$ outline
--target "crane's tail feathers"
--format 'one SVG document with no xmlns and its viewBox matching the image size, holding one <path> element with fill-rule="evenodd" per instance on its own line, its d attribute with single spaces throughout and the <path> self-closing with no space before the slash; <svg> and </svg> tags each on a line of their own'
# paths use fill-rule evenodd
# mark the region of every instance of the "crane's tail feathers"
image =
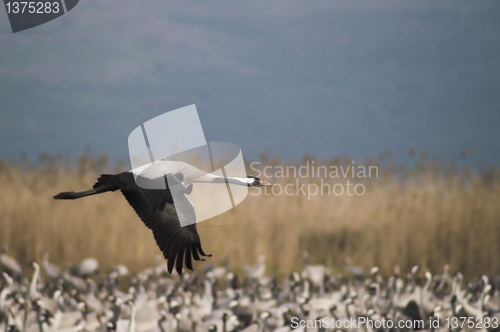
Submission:
<svg viewBox="0 0 500 332">
<path fill-rule="evenodd" d="M 98 179 L 96 183 L 93 186 L 94 189 L 102 189 L 106 188 L 109 189 L 106 191 L 113 191 L 119 189 L 120 186 L 124 186 L 120 179 L 120 175 L 106 174 L 102 174 Z"/>
<path fill-rule="evenodd" d="M 103 174 L 98 178 L 98 181 L 94 185 L 92 189 L 86 191 L 78 192 L 62 192 L 54 196 L 54 199 L 70 200 L 98 194 L 111 191 L 115 191 L 122 188 L 123 184 L 120 181 L 119 177 L 117 175 Z"/>
</svg>

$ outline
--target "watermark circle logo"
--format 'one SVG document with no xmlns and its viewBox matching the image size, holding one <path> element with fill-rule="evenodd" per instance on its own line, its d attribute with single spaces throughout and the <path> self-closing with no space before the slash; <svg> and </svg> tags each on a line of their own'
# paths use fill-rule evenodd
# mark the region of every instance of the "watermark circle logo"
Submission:
<svg viewBox="0 0 500 332">
<path fill-rule="evenodd" d="M 225 142 L 206 142 L 202 126 L 195 105 L 190 105 L 158 116 L 145 122 L 130 133 L 128 140 L 130 162 L 137 187 L 143 192 L 144 196 L 152 197 L 151 192 L 165 191 L 163 195 L 155 195 L 161 202 L 151 202 L 151 206 L 162 206 L 166 200 L 173 203 L 181 226 L 187 226 L 214 217 L 231 209 L 243 201 L 248 193 L 248 181 L 254 181 L 246 177 L 246 170 L 241 150 L 236 144 Z"/>
<path fill-rule="evenodd" d="M 4 0 L 4 3 L 13 33 L 29 29 L 42 24 L 46 23 L 63 15 L 72 9 L 78 4 L 79 0 L 49 0 L 27 1 L 22 1 Z"/>
</svg>

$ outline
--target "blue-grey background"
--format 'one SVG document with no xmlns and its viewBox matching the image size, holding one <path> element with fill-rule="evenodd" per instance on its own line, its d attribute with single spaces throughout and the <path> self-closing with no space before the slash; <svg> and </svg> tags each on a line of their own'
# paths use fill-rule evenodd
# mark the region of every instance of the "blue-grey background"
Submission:
<svg viewBox="0 0 500 332">
<path fill-rule="evenodd" d="M 15 159 L 26 153 L 33 157 L 40 153 L 80 155 L 87 146 L 114 159 L 128 159 L 127 137 L 134 128 L 152 117 L 186 105 L 196 104 L 207 140 L 233 142 L 241 146 L 247 159 L 254 159 L 267 148 L 286 160 L 299 159 L 305 154 L 326 158 L 342 155 L 363 159 L 390 149 L 395 157 L 404 162 L 410 148 L 426 151 L 429 155 L 442 154 L 447 158 L 457 158 L 463 149 L 469 150 L 468 161 L 500 165 L 500 3 L 496 1 L 264 1 L 245 3 L 229 1 L 200 1 L 194 2 L 82 0 L 72 11 L 49 23 L 15 34 L 11 32 L 5 10 L 0 8 L 0 158 Z"/>
</svg>

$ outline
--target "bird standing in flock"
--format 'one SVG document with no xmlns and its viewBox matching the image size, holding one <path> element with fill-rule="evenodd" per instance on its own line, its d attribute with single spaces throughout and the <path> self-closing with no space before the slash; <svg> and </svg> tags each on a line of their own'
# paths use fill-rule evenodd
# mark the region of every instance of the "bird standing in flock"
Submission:
<svg viewBox="0 0 500 332">
<path fill-rule="evenodd" d="M 291 273 L 280 282 L 274 277 L 265 276 L 265 272 L 252 275 L 248 273 L 242 278 L 226 269 L 223 273 L 215 274 L 213 267 L 200 274 L 188 273 L 172 275 L 163 261 L 157 266 L 132 275 L 128 291 L 118 288 L 124 267 L 111 270 L 98 279 L 87 259 L 78 265 L 65 268 L 54 265 L 32 263 L 33 272 L 29 280 L 19 277 L 9 264 L 16 261 L 3 253 L 0 260 L 0 268 L 3 272 L 0 284 L 0 331 L 86 331 L 165 332 L 240 331 L 249 332 L 322 331 L 326 332 L 341 331 L 499 331 L 500 305 L 499 287 L 500 279 L 484 276 L 466 283 L 460 271 L 451 276 L 447 266 L 441 275 L 434 275 L 415 266 L 405 277 L 397 266 L 391 276 L 383 277 L 377 267 L 372 268 L 368 276 L 352 278 L 339 274 L 333 274 L 328 266 L 305 264 L 302 270 Z M 77 282 L 69 282 L 66 274 L 82 282 L 86 287 L 79 287 Z M 57 278 L 54 274 L 55 266 L 62 271 Z M 473 327 L 460 327 L 464 321 Z M 260 258 L 259 269 L 264 261 Z"/>
<path fill-rule="evenodd" d="M 210 256 L 203 251 L 196 227 L 196 217 L 194 208 L 187 196 L 191 193 L 194 183 L 233 184 L 250 187 L 267 186 L 273 186 L 257 177 L 249 176 L 245 178 L 231 177 L 222 177 L 207 173 L 187 163 L 175 161 L 156 161 L 143 169 L 129 171 L 114 175 L 104 174 L 99 177 L 92 189 L 80 192 L 62 192 L 54 196 L 55 199 L 71 200 L 93 195 L 120 190 L 128 202 L 148 228 L 152 230 L 156 241 L 164 256 L 168 261 L 168 271 L 172 272 L 174 265 L 178 273 L 182 274 L 183 262 L 188 269 L 193 270 L 191 257 L 199 262 L 201 256 Z M 158 184 L 158 179 L 165 189 L 148 189 L 138 185 L 139 182 L 153 184 Z M 186 227 L 181 227 L 178 215 L 180 213 L 194 222 Z M 175 184 L 175 190 L 169 187 L 169 184 Z M 174 206 L 174 196 L 177 200 Z"/>
</svg>

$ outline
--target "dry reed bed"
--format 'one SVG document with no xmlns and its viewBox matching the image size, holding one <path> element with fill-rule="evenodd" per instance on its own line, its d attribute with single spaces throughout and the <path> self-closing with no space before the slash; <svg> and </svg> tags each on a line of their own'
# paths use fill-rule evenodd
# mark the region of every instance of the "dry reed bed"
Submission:
<svg viewBox="0 0 500 332">
<path fill-rule="evenodd" d="M 365 162 L 379 165 L 379 178 L 369 180 L 353 179 L 366 187 L 366 193 L 360 196 L 315 195 L 317 196 L 256 194 L 257 189 L 251 188 L 247 199 L 229 212 L 197 224 L 205 251 L 215 255 L 207 261 L 220 264 L 228 254 L 231 268 L 240 272 L 243 265 L 254 263 L 260 254 L 266 254 L 268 268 L 273 273 L 282 274 L 301 266 L 301 251 L 309 250 L 312 263 L 331 264 L 336 270 L 343 271 L 345 257 L 350 257 L 353 262 L 366 268 L 377 264 L 387 274 L 396 262 L 407 272 L 414 263 L 438 272 L 446 262 L 469 275 L 481 273 L 500 273 L 500 174 L 495 168 L 481 172 L 472 172 L 466 169 L 456 170 L 454 164 L 428 160 L 424 156 L 409 170 L 402 168 L 389 159 Z M 36 165 L 27 166 L 27 161 L 10 164 L 0 161 L 0 244 L 8 244 L 10 253 L 24 264 L 33 259 L 40 260 L 43 250 L 49 251 L 51 261 L 61 264 L 78 261 L 87 256 L 97 257 L 105 270 L 118 263 L 126 264 L 133 272 L 152 265 L 159 251 L 149 230 L 145 227 L 119 193 L 110 193 L 74 201 L 53 201 L 52 196 L 61 191 L 87 189 L 94 183 L 97 175 L 106 169 L 106 158 L 102 156 L 95 158 L 83 155 L 74 166 L 67 159 L 42 156 Z M 263 157 L 261 167 L 268 165 L 285 165 L 278 160 Z M 295 179 L 273 179 L 283 186 L 287 183 L 296 184 Z M 347 162 L 338 159 L 321 163 L 325 165 L 340 165 Z M 332 184 L 346 180 L 324 179 Z M 194 268 L 201 271 L 203 263 L 198 263 Z M 321 181 L 317 179 L 302 180 L 311 183 Z"/>
</svg>

